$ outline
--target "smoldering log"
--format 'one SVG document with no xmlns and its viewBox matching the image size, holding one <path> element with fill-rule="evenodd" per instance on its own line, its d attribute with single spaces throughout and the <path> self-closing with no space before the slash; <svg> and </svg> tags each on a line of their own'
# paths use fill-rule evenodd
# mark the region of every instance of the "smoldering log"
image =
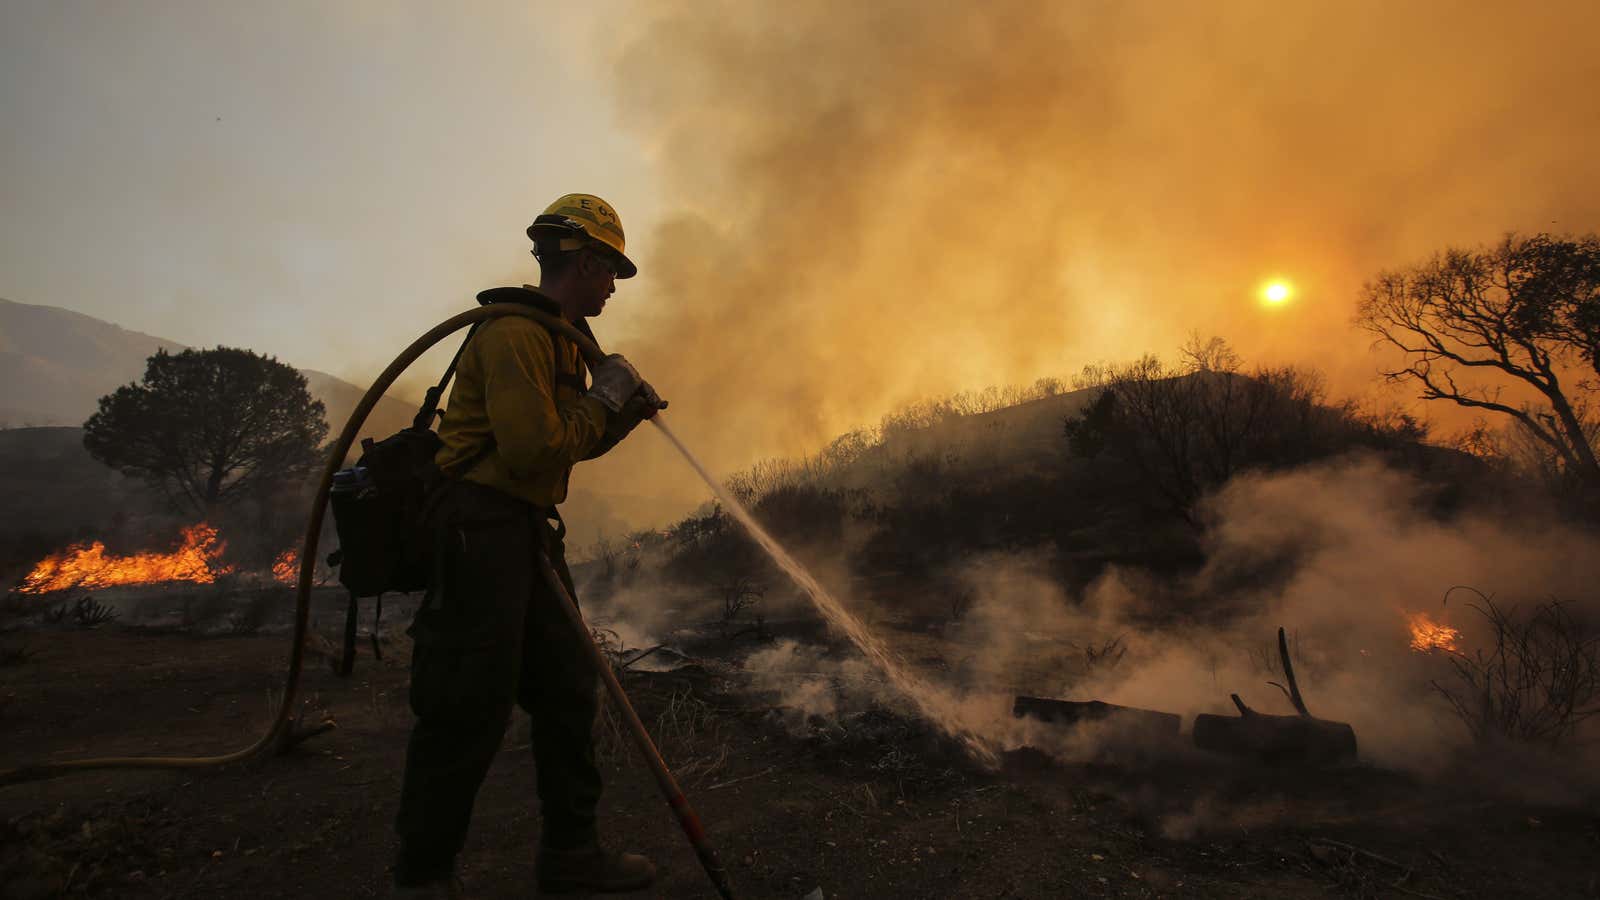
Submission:
<svg viewBox="0 0 1600 900">
<path fill-rule="evenodd" d="M 1105 722 L 1128 734 L 1154 737 L 1169 737 L 1178 735 L 1182 717 L 1176 714 L 1106 703 L 1101 701 L 1070 701 L 1024 696 L 1014 698 L 1013 716 L 1017 718 L 1031 718 L 1048 723 L 1070 726 L 1093 722 Z"/>
<path fill-rule="evenodd" d="M 1196 716 L 1193 732 L 1194 744 L 1205 750 L 1255 758 L 1264 762 L 1282 764 L 1330 764 L 1353 759 L 1358 751 L 1353 727 L 1346 723 L 1295 715 L 1287 716 L 1256 713 L 1246 709 L 1240 717 L 1203 714 Z"/>
<path fill-rule="evenodd" d="M 1309 713 L 1295 678 L 1284 629 L 1278 632 L 1280 654 L 1287 685 L 1284 689 L 1298 715 L 1276 715 L 1259 713 L 1246 706 L 1237 693 L 1230 696 L 1240 713 L 1238 717 L 1204 714 L 1196 716 L 1192 739 L 1200 749 L 1259 759 L 1264 762 L 1283 764 L 1330 764 L 1354 759 L 1357 753 L 1356 737 L 1352 726 L 1346 723 L 1316 718 Z"/>
</svg>

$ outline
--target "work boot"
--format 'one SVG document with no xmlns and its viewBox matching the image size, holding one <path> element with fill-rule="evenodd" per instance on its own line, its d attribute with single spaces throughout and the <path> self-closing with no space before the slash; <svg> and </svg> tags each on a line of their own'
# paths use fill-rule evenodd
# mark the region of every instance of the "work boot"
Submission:
<svg viewBox="0 0 1600 900">
<path fill-rule="evenodd" d="M 536 862 L 537 883 L 542 894 L 556 894 L 581 892 L 612 893 L 640 890 L 655 882 L 656 868 L 646 857 L 637 854 L 610 852 L 595 843 L 587 846 L 568 850 L 541 848 Z"/>
</svg>

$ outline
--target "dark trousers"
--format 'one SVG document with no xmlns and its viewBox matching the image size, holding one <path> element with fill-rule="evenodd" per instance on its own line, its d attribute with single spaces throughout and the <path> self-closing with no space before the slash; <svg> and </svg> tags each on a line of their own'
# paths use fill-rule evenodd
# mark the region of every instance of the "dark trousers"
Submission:
<svg viewBox="0 0 1600 900">
<path fill-rule="evenodd" d="M 433 581 L 410 632 L 415 640 L 409 701 L 417 718 L 409 742 L 397 824 L 401 848 L 395 876 L 402 884 L 430 880 L 449 872 L 464 843 L 476 794 L 503 740 L 514 702 L 530 714 L 544 846 L 565 849 L 595 841 L 595 813 L 602 781 L 593 757 L 592 730 L 597 708 L 598 677 L 574 629 L 538 569 L 535 555 L 542 545 L 570 594 L 572 586 L 559 533 L 552 529 L 544 510 L 468 481 L 447 485 L 427 521 L 435 553 Z"/>
</svg>

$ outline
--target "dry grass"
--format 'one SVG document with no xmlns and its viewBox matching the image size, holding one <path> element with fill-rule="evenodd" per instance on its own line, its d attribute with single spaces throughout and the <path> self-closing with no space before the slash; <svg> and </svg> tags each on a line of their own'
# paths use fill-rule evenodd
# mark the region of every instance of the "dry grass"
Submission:
<svg viewBox="0 0 1600 900">
<path fill-rule="evenodd" d="M 653 734 L 664 757 L 670 761 L 679 780 L 686 784 L 696 784 L 721 771 L 726 762 L 729 751 L 710 705 L 696 696 L 691 687 L 674 688 L 656 721 Z"/>
<path fill-rule="evenodd" d="M 692 741 L 711 726 L 713 717 L 709 704 L 694 695 L 692 688 L 686 687 L 672 690 L 665 707 L 657 717 L 655 729 L 657 740 L 664 745 L 672 742 L 687 743 Z"/>
<path fill-rule="evenodd" d="M 712 707 L 694 694 L 692 687 L 673 688 L 650 730 L 652 739 L 679 781 L 686 786 L 698 784 L 722 770 L 730 752 Z M 608 701 L 602 703 L 596 718 L 594 744 L 597 764 L 620 770 L 634 751 L 632 735 L 613 704 Z M 637 700 L 645 700 L 642 692 Z"/>
</svg>

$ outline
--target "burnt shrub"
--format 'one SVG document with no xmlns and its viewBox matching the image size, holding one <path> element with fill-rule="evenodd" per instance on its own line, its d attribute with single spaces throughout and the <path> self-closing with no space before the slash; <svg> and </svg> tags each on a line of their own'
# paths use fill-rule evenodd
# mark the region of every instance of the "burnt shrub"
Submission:
<svg viewBox="0 0 1600 900">
<path fill-rule="evenodd" d="M 758 546 L 746 534 L 734 518 L 717 504 L 677 523 L 669 529 L 666 573 L 685 584 L 702 583 L 714 573 L 731 571 L 744 573 L 756 571 L 761 565 L 764 556 Z"/>
<path fill-rule="evenodd" d="M 756 519 L 781 540 L 802 543 L 814 543 L 836 540 L 841 533 L 849 509 L 849 499 L 845 491 L 808 484 L 786 484 L 777 487 L 756 500 L 752 512 Z"/>
<path fill-rule="evenodd" d="M 754 623 L 753 627 L 759 632 L 765 622 L 757 609 L 766 596 L 766 587 L 758 580 L 747 575 L 731 573 L 718 580 L 714 586 L 717 595 L 719 614 L 719 629 L 725 638 L 732 635 L 740 617 L 746 613 L 751 613 Z"/>
<path fill-rule="evenodd" d="M 1450 661 L 1456 678 L 1450 683 L 1433 685 L 1479 743 L 1511 742 L 1559 748 L 1571 743 L 1582 723 L 1600 713 L 1600 634 L 1573 615 L 1569 604 L 1552 598 L 1528 607 L 1498 605 L 1492 598 L 1466 588 L 1476 597 L 1469 605 L 1488 623 L 1488 645 L 1471 653 L 1451 652 Z"/>
<path fill-rule="evenodd" d="M 1328 403 L 1321 378 L 1316 373 L 1290 367 L 1260 368 L 1248 373 L 1191 360 L 1188 366 L 1171 367 L 1150 354 L 1131 364 L 1097 370 L 1099 394 L 1080 414 L 1065 419 L 1063 433 L 1070 451 L 1081 458 L 1109 457 L 1138 473 L 1151 501 L 1198 527 L 1193 511 L 1200 499 L 1241 472 L 1288 467 L 1359 450 L 1404 455 L 1426 436 L 1424 426 L 1405 414 L 1366 414 L 1351 403 Z"/>
<path fill-rule="evenodd" d="M 84 596 L 78 600 L 72 609 L 72 618 L 78 626 L 84 628 L 93 628 L 113 621 L 119 618 L 119 613 L 112 607 L 94 600 L 92 596 Z"/>
</svg>

